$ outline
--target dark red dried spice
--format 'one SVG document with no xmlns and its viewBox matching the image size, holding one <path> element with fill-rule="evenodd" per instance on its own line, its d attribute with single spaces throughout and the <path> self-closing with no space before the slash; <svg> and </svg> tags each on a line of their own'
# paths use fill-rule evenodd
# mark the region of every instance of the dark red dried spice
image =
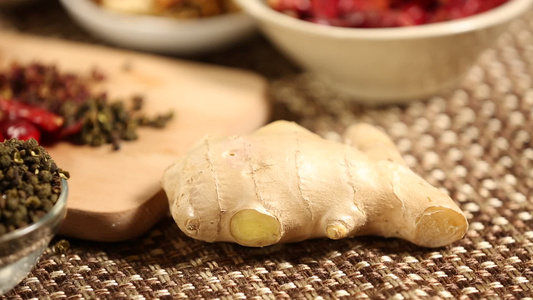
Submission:
<svg viewBox="0 0 533 300">
<path fill-rule="evenodd" d="M 270 6 L 276 10 L 300 19 L 321 24 L 343 27 L 367 28 L 399 27 L 420 25 L 458 19 L 481 13 L 501 5 L 509 0 L 367 0 L 363 1 L 359 0 L 268 0 Z"/>
</svg>

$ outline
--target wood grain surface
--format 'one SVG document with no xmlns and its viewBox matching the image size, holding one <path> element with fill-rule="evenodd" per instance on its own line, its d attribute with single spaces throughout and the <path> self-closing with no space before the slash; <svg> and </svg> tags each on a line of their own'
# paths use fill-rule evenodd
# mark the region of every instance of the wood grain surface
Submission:
<svg viewBox="0 0 533 300">
<path fill-rule="evenodd" d="M 107 74 L 107 79 L 101 89 L 107 90 L 111 99 L 141 94 L 145 96 L 145 109 L 149 115 L 174 109 L 175 119 L 164 129 L 140 129 L 138 141 L 123 142 L 119 151 L 113 151 L 111 145 L 95 148 L 62 142 L 46 148 L 61 168 L 70 171 L 68 211 L 60 233 L 67 236 L 100 241 L 117 241 L 132 238 L 146 231 L 168 212 L 167 200 L 160 187 L 160 180 L 165 168 L 206 135 L 227 135 L 248 133 L 266 123 L 268 119 L 269 107 L 266 95 L 266 80 L 255 74 L 243 71 L 102 47 L 29 36 L 24 36 L 0 31 L 0 66 L 4 66 L 14 60 L 25 62 L 35 61 L 57 64 L 60 70 L 86 73 L 95 67 Z"/>
</svg>

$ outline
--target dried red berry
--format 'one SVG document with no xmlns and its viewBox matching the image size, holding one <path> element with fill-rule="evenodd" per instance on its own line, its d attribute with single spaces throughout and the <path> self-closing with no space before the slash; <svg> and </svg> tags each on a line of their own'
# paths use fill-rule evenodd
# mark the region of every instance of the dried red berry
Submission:
<svg viewBox="0 0 533 300">
<path fill-rule="evenodd" d="M 320 18 L 329 18 L 333 19 L 339 17 L 339 0 L 313 0 L 315 1 L 311 1 L 311 10 L 315 17 Z"/>
<path fill-rule="evenodd" d="M 421 6 L 415 4 L 405 5 L 398 17 L 398 26 L 411 26 L 425 24 L 427 19 L 427 14 Z"/>
<path fill-rule="evenodd" d="M 268 0 L 272 8 L 288 15 L 308 21 L 326 25 L 347 27 L 366 28 L 396 27 L 403 26 L 412 26 L 458 19 L 478 14 L 503 4 L 509 0 L 390 0 Z"/>
<path fill-rule="evenodd" d="M 346 7 L 350 6 L 352 12 L 355 11 L 367 11 L 382 12 L 388 10 L 390 7 L 390 1 L 388 0 L 372 0 L 368 1 L 352 0 L 344 0 L 345 3 L 341 3 L 341 8 L 342 6 Z M 352 2 L 349 4 L 347 3 Z"/>
</svg>

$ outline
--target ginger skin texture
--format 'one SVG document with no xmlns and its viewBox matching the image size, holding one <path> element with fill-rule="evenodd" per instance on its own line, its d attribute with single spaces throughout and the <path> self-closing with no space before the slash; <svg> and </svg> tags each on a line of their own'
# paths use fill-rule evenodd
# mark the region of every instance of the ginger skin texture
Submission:
<svg viewBox="0 0 533 300">
<path fill-rule="evenodd" d="M 167 194 L 172 215 L 181 230 L 190 237 L 210 242 L 220 241 L 233 242 L 246 246 L 257 247 L 324 237 L 332 239 L 368 235 L 402 238 L 420 246 L 429 247 L 440 247 L 461 239 L 468 228 L 467 219 L 451 198 L 418 176 L 406 166 L 399 152 L 387 135 L 376 128 L 366 124 L 352 125 L 344 134 L 344 144 L 326 140 L 294 123 L 283 121 L 277 121 L 261 128 L 248 136 L 236 136 L 219 139 L 206 138 L 181 159 L 167 169 L 163 178 L 163 187 Z"/>
</svg>

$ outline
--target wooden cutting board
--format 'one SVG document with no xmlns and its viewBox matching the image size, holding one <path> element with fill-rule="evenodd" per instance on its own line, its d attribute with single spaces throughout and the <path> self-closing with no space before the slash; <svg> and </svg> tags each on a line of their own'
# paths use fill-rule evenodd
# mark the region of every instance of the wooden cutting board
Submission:
<svg viewBox="0 0 533 300">
<path fill-rule="evenodd" d="M 95 66 L 108 75 L 105 86 L 111 98 L 140 94 L 145 96 L 145 109 L 147 114 L 175 110 L 175 119 L 164 129 L 140 129 L 138 141 L 122 142 L 120 151 L 113 151 L 110 145 L 97 148 L 77 146 L 64 142 L 46 148 L 60 167 L 70 172 L 68 207 L 67 216 L 59 232 L 67 236 L 100 241 L 117 241 L 132 238 L 146 231 L 168 212 L 167 200 L 160 186 L 160 180 L 165 169 L 207 134 L 216 135 L 242 134 L 252 131 L 267 122 L 269 110 L 266 95 L 266 81 L 257 75 L 243 71 L 165 58 L 126 51 L 4 32 L 0 32 L 0 67 L 14 60 L 25 62 L 37 61 L 56 64 L 60 70 L 88 73 Z"/>
</svg>

